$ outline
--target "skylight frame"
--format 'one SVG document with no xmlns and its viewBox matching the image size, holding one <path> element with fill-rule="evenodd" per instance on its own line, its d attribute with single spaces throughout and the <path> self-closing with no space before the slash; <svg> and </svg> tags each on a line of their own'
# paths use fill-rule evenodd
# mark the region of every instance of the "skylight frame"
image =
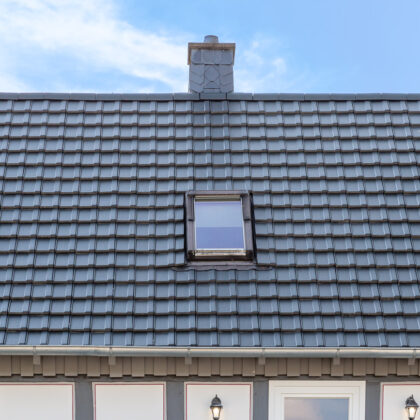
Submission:
<svg viewBox="0 0 420 420">
<path fill-rule="evenodd" d="M 251 195 L 246 191 L 193 191 L 186 193 L 186 252 L 188 260 L 216 260 L 220 261 L 243 260 L 252 260 L 254 256 L 254 247 L 253 232 L 251 216 Z M 242 220 L 243 238 L 244 248 L 197 248 L 196 240 L 195 202 L 197 201 L 240 201 L 242 209 Z"/>
</svg>

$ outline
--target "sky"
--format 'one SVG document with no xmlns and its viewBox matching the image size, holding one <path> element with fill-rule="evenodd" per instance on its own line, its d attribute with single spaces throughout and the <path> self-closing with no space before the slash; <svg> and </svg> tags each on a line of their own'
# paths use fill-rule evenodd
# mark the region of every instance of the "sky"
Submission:
<svg viewBox="0 0 420 420">
<path fill-rule="evenodd" d="M 187 42 L 202 42 L 206 34 L 218 35 L 220 42 L 236 42 L 235 75 L 235 92 L 359 93 L 374 92 L 407 93 L 420 92 L 420 56 L 419 52 L 420 30 L 420 0 L 118 0 L 0 0 L 0 92 L 115 92 L 138 93 L 163 92 L 184 92 L 188 90 Z"/>
<path fill-rule="evenodd" d="M 294 397 L 286 397 L 284 400 L 285 420 L 348 420 L 349 406 L 349 399 L 345 398 L 303 397 L 304 398 Z"/>
</svg>

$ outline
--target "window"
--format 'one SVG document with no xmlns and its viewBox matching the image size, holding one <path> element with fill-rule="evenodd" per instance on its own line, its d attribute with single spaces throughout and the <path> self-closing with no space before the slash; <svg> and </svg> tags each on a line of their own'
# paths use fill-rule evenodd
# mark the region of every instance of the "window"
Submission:
<svg viewBox="0 0 420 420">
<path fill-rule="evenodd" d="M 164 420 L 166 417 L 166 387 L 165 383 L 141 383 L 127 382 L 123 383 L 93 383 L 94 410 L 94 420 L 113 420 L 117 419 L 132 420 L 144 419 L 153 420 Z"/>
<path fill-rule="evenodd" d="M 204 192 L 191 192 L 186 194 L 187 250 L 188 258 L 194 260 L 248 260 L 253 258 L 253 241 L 251 217 L 251 202 L 249 193 L 241 191 L 228 192 L 218 191 L 208 191 Z"/>
<path fill-rule="evenodd" d="M 26 419 L 37 420 L 74 420 L 74 385 L 70 383 L 25 383 L 20 382 L 8 383 L 4 382 L 0 384 L 1 418 L 12 420 Z"/>
<path fill-rule="evenodd" d="M 305 420 L 309 419 L 320 420 L 364 420 L 365 416 L 365 382 L 358 381 L 270 381 L 269 407 L 270 411 L 269 420 Z"/>
</svg>

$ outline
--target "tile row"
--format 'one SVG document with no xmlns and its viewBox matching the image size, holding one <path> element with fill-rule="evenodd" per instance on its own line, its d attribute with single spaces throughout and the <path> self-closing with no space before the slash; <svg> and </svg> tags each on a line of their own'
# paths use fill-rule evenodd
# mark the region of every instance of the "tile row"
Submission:
<svg viewBox="0 0 420 420">
<path fill-rule="evenodd" d="M 231 151 L 233 161 L 241 158 L 245 163 L 248 159 L 248 153 L 241 155 L 240 151 L 247 152 L 252 149 L 251 156 L 263 152 L 273 152 L 292 153 L 297 152 L 316 153 L 326 153 L 338 151 L 345 153 L 360 153 L 361 158 L 375 156 L 374 152 L 385 152 L 394 151 L 400 153 L 420 150 L 420 140 L 408 138 L 396 139 L 390 134 L 387 138 L 369 139 L 342 139 L 338 140 L 333 138 L 325 140 L 317 139 L 286 139 L 282 138 L 255 140 L 246 137 L 242 139 L 217 139 L 213 138 L 175 139 L 158 139 L 153 138 L 147 139 L 102 139 L 61 138 L 47 139 L 43 138 L 31 139 L 26 138 L 18 139 L 11 139 L 7 137 L 0 139 L 0 152 L 46 152 L 50 153 L 59 152 L 69 153 L 82 151 L 86 153 L 98 152 L 105 153 L 116 151 L 123 153 L 149 152 L 162 153 L 170 151 L 178 153 L 190 152 L 199 153 L 210 151 L 215 153 L 223 151 Z M 368 159 L 366 163 L 372 164 Z"/>
<path fill-rule="evenodd" d="M 393 333 L 375 332 L 298 332 L 198 332 L 194 331 L 186 332 L 116 332 L 91 332 L 87 331 L 73 332 L 63 331 L 59 332 L 51 331 L 28 332 L 24 331 L 0 331 L 0 343 L 6 345 L 86 345 L 109 346 L 171 346 L 188 347 L 192 346 L 217 347 L 348 347 L 418 347 L 420 343 L 420 338 L 417 332 L 397 332 Z"/>
<path fill-rule="evenodd" d="M 128 187 L 136 187 L 138 182 L 150 179 L 161 180 L 214 178 L 219 179 L 224 177 L 254 179 L 270 179 L 274 180 L 283 179 L 286 183 L 298 180 L 308 182 L 317 180 L 327 182 L 333 180 L 347 181 L 356 179 L 364 181 L 367 186 L 371 186 L 375 192 L 392 188 L 396 191 L 402 190 L 402 184 L 404 180 L 412 181 L 417 186 L 420 171 L 416 165 L 373 165 L 369 166 L 343 165 L 328 166 L 324 168 L 311 166 L 294 166 L 289 165 L 268 167 L 260 165 L 252 165 L 246 163 L 229 166 L 214 166 L 210 164 L 197 166 L 177 167 L 160 166 L 156 167 L 130 166 L 77 166 L 73 167 L 30 165 L 26 166 L 6 165 L 0 167 L 0 178 L 3 182 L 16 181 L 40 180 L 48 186 L 55 182 L 71 181 L 81 184 L 82 192 L 96 192 L 101 184 L 100 180 L 108 180 L 112 185 L 118 182 L 121 186 L 122 192 L 126 192 Z M 56 185 L 57 191 L 61 191 L 60 185 Z"/>
<path fill-rule="evenodd" d="M 269 312 L 260 306 L 268 305 L 273 307 L 275 313 L 310 313 L 335 314 L 344 313 L 345 305 L 354 311 L 358 308 L 361 313 L 369 313 L 382 307 L 383 313 L 388 313 L 385 306 L 392 303 L 390 314 L 395 312 L 398 303 L 399 312 L 413 312 L 419 303 L 420 291 L 418 283 L 347 283 L 340 281 L 324 283 L 315 279 L 310 282 L 295 281 L 268 283 L 251 282 L 247 283 L 176 283 L 104 282 L 96 278 L 94 282 L 40 283 L 29 281 L 25 283 L 15 279 L 13 283 L 3 282 L 0 286 L 0 300 L 38 300 L 53 299 L 47 304 L 64 299 L 68 300 L 67 305 L 71 299 L 80 306 L 104 299 L 115 299 L 113 306 L 113 314 L 134 313 L 134 302 L 147 300 L 148 312 L 155 310 L 160 313 L 158 306 L 166 307 L 178 305 L 193 311 L 196 301 L 204 299 L 215 299 L 214 303 L 217 313 L 229 311 L 254 313 L 258 306 L 260 314 Z M 403 306 L 402 299 L 408 305 L 416 304 L 414 307 Z M 366 305 L 372 306 L 371 311 L 367 310 Z M 374 307 L 370 301 L 375 301 Z"/>
<path fill-rule="evenodd" d="M 181 127 L 185 126 L 200 127 L 228 127 L 247 126 L 251 131 L 254 127 L 297 126 L 333 126 L 374 127 L 391 126 L 395 127 L 406 126 L 420 126 L 420 113 L 390 113 L 389 111 L 376 114 L 367 112 L 362 114 L 348 113 L 338 114 L 334 113 L 324 114 L 319 113 L 291 114 L 278 113 L 274 114 L 254 114 L 250 113 L 236 114 L 222 113 L 218 114 L 170 113 L 133 113 L 129 114 L 117 112 L 113 113 L 86 113 L 82 112 L 76 113 L 0 112 L 0 126 L 82 126 L 87 128 L 91 127 L 128 126 L 154 126 L 165 127 L 170 126 Z"/>
<path fill-rule="evenodd" d="M 94 235 L 103 236 L 165 236 L 169 234 L 182 235 L 183 231 L 183 209 L 177 211 L 172 208 L 164 209 L 142 209 L 105 207 L 101 208 L 70 207 L 64 206 L 60 207 L 22 208 L 16 206 L 9 208 L 5 206 L 0 213 L 0 219 L 4 224 L 0 228 L 5 237 L 18 233 L 27 236 L 39 235 L 78 236 Z M 300 236 L 304 235 L 324 236 L 328 233 L 332 236 L 366 236 L 370 234 L 374 236 L 401 236 L 418 236 L 419 222 L 415 219 L 416 207 L 387 207 L 380 209 L 376 207 L 329 207 L 307 206 L 309 208 L 284 206 L 276 208 L 267 207 L 255 208 L 254 218 L 256 235 L 289 235 Z M 45 223 L 58 221 L 62 222 L 59 226 L 53 224 L 49 229 Z M 20 223 L 14 227 L 9 223 Z M 405 222 L 412 219 L 412 223 Z"/>
<path fill-rule="evenodd" d="M 175 168 L 182 166 L 224 168 L 232 166 L 241 167 L 245 171 L 247 166 L 254 167 L 263 167 L 268 165 L 268 169 L 258 168 L 255 176 L 266 178 L 285 178 L 287 170 L 293 167 L 297 167 L 311 171 L 311 167 L 323 165 L 324 169 L 319 170 L 318 174 L 326 174 L 330 171 L 338 173 L 335 177 L 344 177 L 344 171 L 353 171 L 350 177 L 363 177 L 362 173 L 363 167 L 372 167 L 368 172 L 368 177 L 373 176 L 375 170 L 385 171 L 396 170 L 395 177 L 400 176 L 397 167 L 402 168 L 406 167 L 405 171 L 413 171 L 420 156 L 420 152 L 397 153 L 393 152 L 379 152 L 376 157 L 368 153 L 365 164 L 360 162 L 357 153 L 342 153 L 338 152 L 318 153 L 284 153 L 278 152 L 268 153 L 254 153 L 250 154 L 225 152 L 181 153 L 149 153 L 145 150 L 144 153 L 79 153 L 46 153 L 42 152 L 20 153 L 0 153 L 0 165 L 10 167 L 19 166 L 31 171 L 39 171 L 38 167 L 62 167 L 61 171 L 72 170 L 67 167 L 73 167 L 76 174 L 83 169 L 95 171 L 107 167 L 115 168 L 107 171 L 114 170 L 132 171 L 134 166 L 141 170 L 145 166 L 157 166 L 151 171 L 156 171 L 161 168 L 167 168 L 168 173 L 165 177 L 170 178 L 175 177 Z M 359 169 L 348 169 L 353 166 Z M 258 176 L 258 170 L 263 172 Z M 189 171 L 185 167 L 182 171 Z M 385 177 L 390 176 L 385 173 Z"/>
<path fill-rule="evenodd" d="M 133 282 L 146 285 L 165 284 L 175 283 L 179 285 L 187 285 L 191 283 L 204 284 L 223 283 L 236 285 L 256 282 L 261 285 L 276 283 L 282 284 L 289 282 L 328 284 L 332 282 L 345 283 L 375 284 L 379 283 L 384 284 L 384 290 L 394 287 L 393 284 L 416 284 L 420 279 L 420 267 L 367 268 L 357 267 L 300 267 L 290 266 L 281 268 L 239 269 L 216 270 L 208 268 L 202 270 L 162 268 L 137 268 L 129 267 L 119 268 L 113 267 L 103 268 L 99 267 L 83 268 L 74 267 L 52 268 L 35 268 L 31 267 L 13 268 L 5 268 L 2 272 L 2 281 L 6 283 L 51 284 L 62 283 L 66 284 L 97 283 L 113 283 L 117 284 Z"/>
<path fill-rule="evenodd" d="M 5 268 L 10 267 L 22 268 L 27 267 L 41 268 L 46 267 L 85 267 L 169 267 L 187 264 L 183 248 L 183 250 L 157 251 L 135 253 L 119 252 L 112 251 L 75 253 L 76 252 L 49 252 L 34 254 L 33 252 L 12 254 L 0 254 L 0 265 Z M 307 267 L 388 267 L 392 268 L 399 267 L 418 267 L 420 263 L 420 253 L 409 251 L 393 252 L 395 251 L 383 252 L 362 251 L 358 252 L 320 252 L 308 251 L 296 252 L 292 251 L 288 252 L 259 250 L 257 254 L 257 260 L 259 264 L 264 265 L 284 267 L 290 266 Z"/>
<path fill-rule="evenodd" d="M 131 319 L 131 315 L 149 315 L 159 319 L 166 319 L 171 315 L 176 314 L 180 316 L 189 314 L 202 315 L 206 321 L 202 323 L 202 329 L 216 329 L 216 322 L 212 327 L 208 317 L 213 316 L 213 321 L 225 315 L 233 314 L 236 318 L 248 315 L 281 315 L 285 317 L 281 329 L 301 329 L 303 320 L 312 329 L 319 330 L 323 328 L 318 315 L 339 315 L 343 317 L 354 317 L 358 315 L 384 317 L 391 315 L 417 316 L 420 304 L 420 298 L 405 300 L 397 298 L 385 300 L 374 299 L 370 300 L 351 299 L 343 300 L 324 300 L 309 302 L 292 299 L 209 299 L 173 300 L 131 299 L 126 302 L 122 299 L 108 298 L 99 298 L 93 299 L 15 299 L 11 302 L 0 300 L 0 314 L 6 314 L 20 317 L 24 314 L 61 316 L 71 314 L 82 316 L 90 314 L 103 315 L 111 314 L 118 319 L 118 315 L 124 315 Z M 350 329 L 351 322 L 357 323 L 356 318 L 347 322 Z"/>
<path fill-rule="evenodd" d="M 279 113 L 292 114 L 297 113 L 301 114 L 314 113 L 346 113 L 350 112 L 359 113 L 407 112 L 420 113 L 420 100 L 402 100 L 398 98 L 394 100 L 359 100 L 355 98 L 351 100 L 324 100 L 320 101 L 312 100 L 277 100 L 273 98 L 264 100 L 239 100 L 235 98 L 228 100 L 170 100 L 151 96 L 142 100 L 99 100 L 46 100 L 34 99 L 30 100 L 0 99 L 0 112 L 43 112 L 58 113 L 62 112 L 73 113 L 113 113 L 117 112 L 124 113 L 150 112 L 165 113 L 254 113 Z"/>
<path fill-rule="evenodd" d="M 0 194 L 0 202 L 2 209 L 30 209 L 77 208 L 81 210 L 113 207 L 116 211 L 127 212 L 128 221 L 131 217 L 129 210 L 137 211 L 147 209 L 152 213 L 173 208 L 184 208 L 184 193 L 151 194 L 137 192 L 133 193 L 109 192 L 98 195 L 96 191 L 89 194 L 79 191 L 72 194 L 61 194 L 61 190 L 54 194 L 42 194 L 38 192 L 21 194 L 24 191 L 11 191 L 11 184 L 7 184 L 7 192 Z M 267 219 L 266 214 L 281 208 L 306 208 L 310 209 L 321 208 L 347 208 L 349 212 L 355 210 L 383 208 L 413 207 L 417 208 L 420 204 L 420 195 L 416 193 L 404 194 L 400 192 L 392 193 L 337 193 L 333 192 L 315 193 L 305 193 L 294 191 L 287 193 L 279 193 L 273 192 L 267 193 L 253 192 L 253 201 L 257 218 Z M 153 216 L 151 220 L 156 220 Z"/>
<path fill-rule="evenodd" d="M 277 140 L 281 138 L 288 139 L 319 139 L 323 140 L 338 139 L 382 139 L 403 139 L 412 138 L 418 141 L 420 137 L 420 126 L 327 126 L 300 126 L 261 126 L 257 127 L 241 126 L 204 127 L 188 126 L 158 126 L 154 125 L 146 126 L 84 126 L 78 125 L 54 126 L 44 125 L 40 126 L 30 125 L 0 125 L 0 138 L 21 139 L 49 138 L 60 139 L 121 139 L 171 139 L 175 138 L 184 139 L 230 139 L 234 140 L 247 139 Z"/>
<path fill-rule="evenodd" d="M 168 235 L 161 237 L 118 237 L 112 236 L 106 237 L 98 236 L 94 233 L 82 235 L 64 236 L 55 235 L 40 237 L 35 234 L 30 236 L 21 231 L 14 237 L 8 238 L 0 237 L 0 254 L 20 254 L 33 253 L 37 254 L 50 253 L 65 253 L 74 252 L 78 254 L 89 253 L 97 254 L 111 252 L 125 253 L 130 252 L 142 253 L 165 252 L 171 251 L 176 252 L 184 250 L 184 238 L 182 234 L 176 236 Z M 365 252 L 372 251 L 376 253 L 391 252 L 420 252 L 420 231 L 416 237 L 364 237 L 319 237 L 313 236 L 303 237 L 277 236 L 273 238 L 256 237 L 256 250 L 271 250 L 276 253 L 287 251 L 299 253 L 313 250 L 318 253 L 329 251 L 335 255 L 341 252 Z M 35 258 L 46 258 L 40 255 Z M 420 222 L 417 228 L 420 229 Z"/>
<path fill-rule="evenodd" d="M 201 190 L 246 190 L 256 194 L 269 193 L 274 196 L 273 201 L 280 204 L 293 195 L 296 200 L 304 200 L 308 203 L 315 200 L 314 207 L 327 206 L 328 202 L 319 202 L 319 196 L 336 198 L 335 194 L 347 194 L 347 197 L 365 195 L 364 203 L 359 206 L 364 207 L 369 201 L 374 201 L 373 194 L 378 196 L 377 202 L 386 198 L 390 203 L 389 207 L 401 207 L 406 199 L 410 203 L 416 203 L 420 184 L 418 179 L 389 180 L 335 179 L 297 179 L 293 180 L 236 178 L 232 177 L 225 178 L 220 174 L 220 178 L 206 179 L 205 177 L 197 179 L 151 179 L 131 180 L 101 179 L 92 181 L 74 180 L 9 179 L 5 180 L 0 179 L 0 195 L 14 194 L 31 195 L 36 194 L 55 195 L 60 194 L 63 202 L 63 207 L 75 207 L 74 197 L 78 195 L 92 196 L 94 194 L 99 194 L 98 200 L 112 200 L 111 194 L 125 195 L 154 193 L 158 195 L 165 194 L 171 195 L 176 194 L 181 195 L 188 191 Z M 278 195 L 286 194 L 284 200 Z M 401 194 L 397 198 L 394 194 Z M 145 205 L 139 203 L 140 208 Z"/>
<path fill-rule="evenodd" d="M 385 332 L 418 332 L 420 321 L 418 317 L 386 316 L 358 316 L 341 318 L 341 316 L 316 316 L 312 318 L 308 316 L 264 315 L 260 316 L 252 315 L 229 316 L 225 315 L 216 316 L 188 315 L 149 316 L 131 315 L 79 315 L 75 314 L 69 315 L 0 315 L 0 330 L 11 332 L 27 330 L 28 332 L 41 331 L 76 331 L 105 332 L 109 331 L 154 332 L 165 331 L 169 332 L 189 331 L 206 332 L 210 331 L 225 332 L 247 332 L 251 331 L 270 332 L 312 331 L 337 332 Z"/>
</svg>

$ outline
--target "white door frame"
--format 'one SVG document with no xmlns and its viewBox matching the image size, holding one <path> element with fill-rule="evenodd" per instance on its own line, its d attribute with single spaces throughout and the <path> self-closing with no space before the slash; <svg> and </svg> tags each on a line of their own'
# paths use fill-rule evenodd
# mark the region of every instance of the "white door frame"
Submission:
<svg viewBox="0 0 420 420">
<path fill-rule="evenodd" d="M 314 380 L 308 381 L 304 380 L 300 381 L 279 380 L 269 381 L 269 420 L 284 420 L 284 399 L 287 397 L 296 397 L 329 398 L 349 398 L 349 420 L 365 420 L 365 381 L 328 381 Z"/>
</svg>

